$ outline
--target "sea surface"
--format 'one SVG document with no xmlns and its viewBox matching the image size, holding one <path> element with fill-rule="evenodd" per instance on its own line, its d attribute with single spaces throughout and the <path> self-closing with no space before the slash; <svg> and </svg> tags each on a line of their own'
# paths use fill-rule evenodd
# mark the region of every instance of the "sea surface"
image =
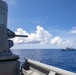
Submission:
<svg viewBox="0 0 76 75">
<path fill-rule="evenodd" d="M 15 54 L 19 55 L 20 56 L 20 60 L 21 64 L 25 61 L 25 58 L 27 58 L 40 61 L 43 63 L 54 66 L 67 70 L 74 72 L 76 72 L 76 51 L 63 51 L 60 49 L 12 49 L 11 51 Z"/>
</svg>

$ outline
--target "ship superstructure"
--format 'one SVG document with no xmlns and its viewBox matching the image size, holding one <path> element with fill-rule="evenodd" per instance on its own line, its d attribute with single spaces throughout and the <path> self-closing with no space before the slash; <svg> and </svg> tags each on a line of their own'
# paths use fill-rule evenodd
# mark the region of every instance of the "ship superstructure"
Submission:
<svg viewBox="0 0 76 75">
<path fill-rule="evenodd" d="M 7 21 L 8 7 L 6 3 L 4 1 L 0 0 L 0 75 L 19 75 L 20 73 L 20 67 L 19 69 L 20 65 L 20 62 L 18 61 L 19 57 L 18 55 L 12 54 L 12 51 L 11 53 L 10 48 L 14 45 L 12 40 L 9 40 L 12 38 L 17 37 L 15 36 L 20 37 L 28 37 L 25 35 L 26 36 L 22 35 L 15 35 L 15 33 L 8 29 L 7 26 Z"/>
</svg>

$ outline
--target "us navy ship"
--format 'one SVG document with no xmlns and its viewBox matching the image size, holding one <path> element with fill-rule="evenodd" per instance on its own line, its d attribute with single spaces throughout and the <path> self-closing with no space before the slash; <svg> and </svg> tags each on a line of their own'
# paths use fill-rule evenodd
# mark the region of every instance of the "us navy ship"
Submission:
<svg viewBox="0 0 76 75">
<path fill-rule="evenodd" d="M 76 50 L 71 47 L 72 48 L 67 47 L 66 49 L 60 49 L 63 51 L 76 51 Z"/>
<path fill-rule="evenodd" d="M 20 61 L 18 60 L 19 58 L 19 56 L 14 54 L 10 51 L 10 48 L 14 45 L 12 40 L 10 40 L 11 38 L 18 37 L 29 37 L 26 35 L 17 35 L 9 29 L 7 27 L 7 19 L 8 9 L 8 5 L 2 0 L 0 0 L 0 75 L 76 75 L 76 73 L 75 73 L 61 69 L 56 67 L 47 65 L 42 63 L 38 61 L 35 61 L 30 59 L 26 59 L 26 60 L 23 64 L 20 71 Z"/>
</svg>

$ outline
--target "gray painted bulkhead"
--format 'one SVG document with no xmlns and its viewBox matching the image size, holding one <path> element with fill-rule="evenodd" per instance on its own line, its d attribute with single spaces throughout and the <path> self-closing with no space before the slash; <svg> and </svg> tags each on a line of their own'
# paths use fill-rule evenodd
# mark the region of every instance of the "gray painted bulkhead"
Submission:
<svg viewBox="0 0 76 75">
<path fill-rule="evenodd" d="M 19 60 L 18 62 L 19 56 L 12 54 L 12 51 L 11 53 L 10 48 L 7 34 L 7 17 L 8 11 L 8 7 L 6 3 L 4 1 L 0 0 L 0 75 L 19 75 L 20 71 L 19 73 L 20 69 L 19 71 L 20 67 L 19 69 L 20 65 L 20 64 Z"/>
</svg>

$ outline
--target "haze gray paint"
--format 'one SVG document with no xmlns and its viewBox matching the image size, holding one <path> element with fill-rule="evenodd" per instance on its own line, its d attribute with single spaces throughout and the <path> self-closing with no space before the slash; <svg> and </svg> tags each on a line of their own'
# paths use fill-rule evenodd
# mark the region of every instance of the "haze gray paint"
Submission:
<svg viewBox="0 0 76 75">
<path fill-rule="evenodd" d="M 18 62 L 19 56 L 12 54 L 10 50 L 9 45 L 7 33 L 7 17 L 8 11 L 8 7 L 6 3 L 4 1 L 0 0 L 0 75 L 19 75 L 20 72 L 19 71 L 20 67 L 19 69 L 20 65 L 20 64 L 19 60 Z"/>
</svg>

